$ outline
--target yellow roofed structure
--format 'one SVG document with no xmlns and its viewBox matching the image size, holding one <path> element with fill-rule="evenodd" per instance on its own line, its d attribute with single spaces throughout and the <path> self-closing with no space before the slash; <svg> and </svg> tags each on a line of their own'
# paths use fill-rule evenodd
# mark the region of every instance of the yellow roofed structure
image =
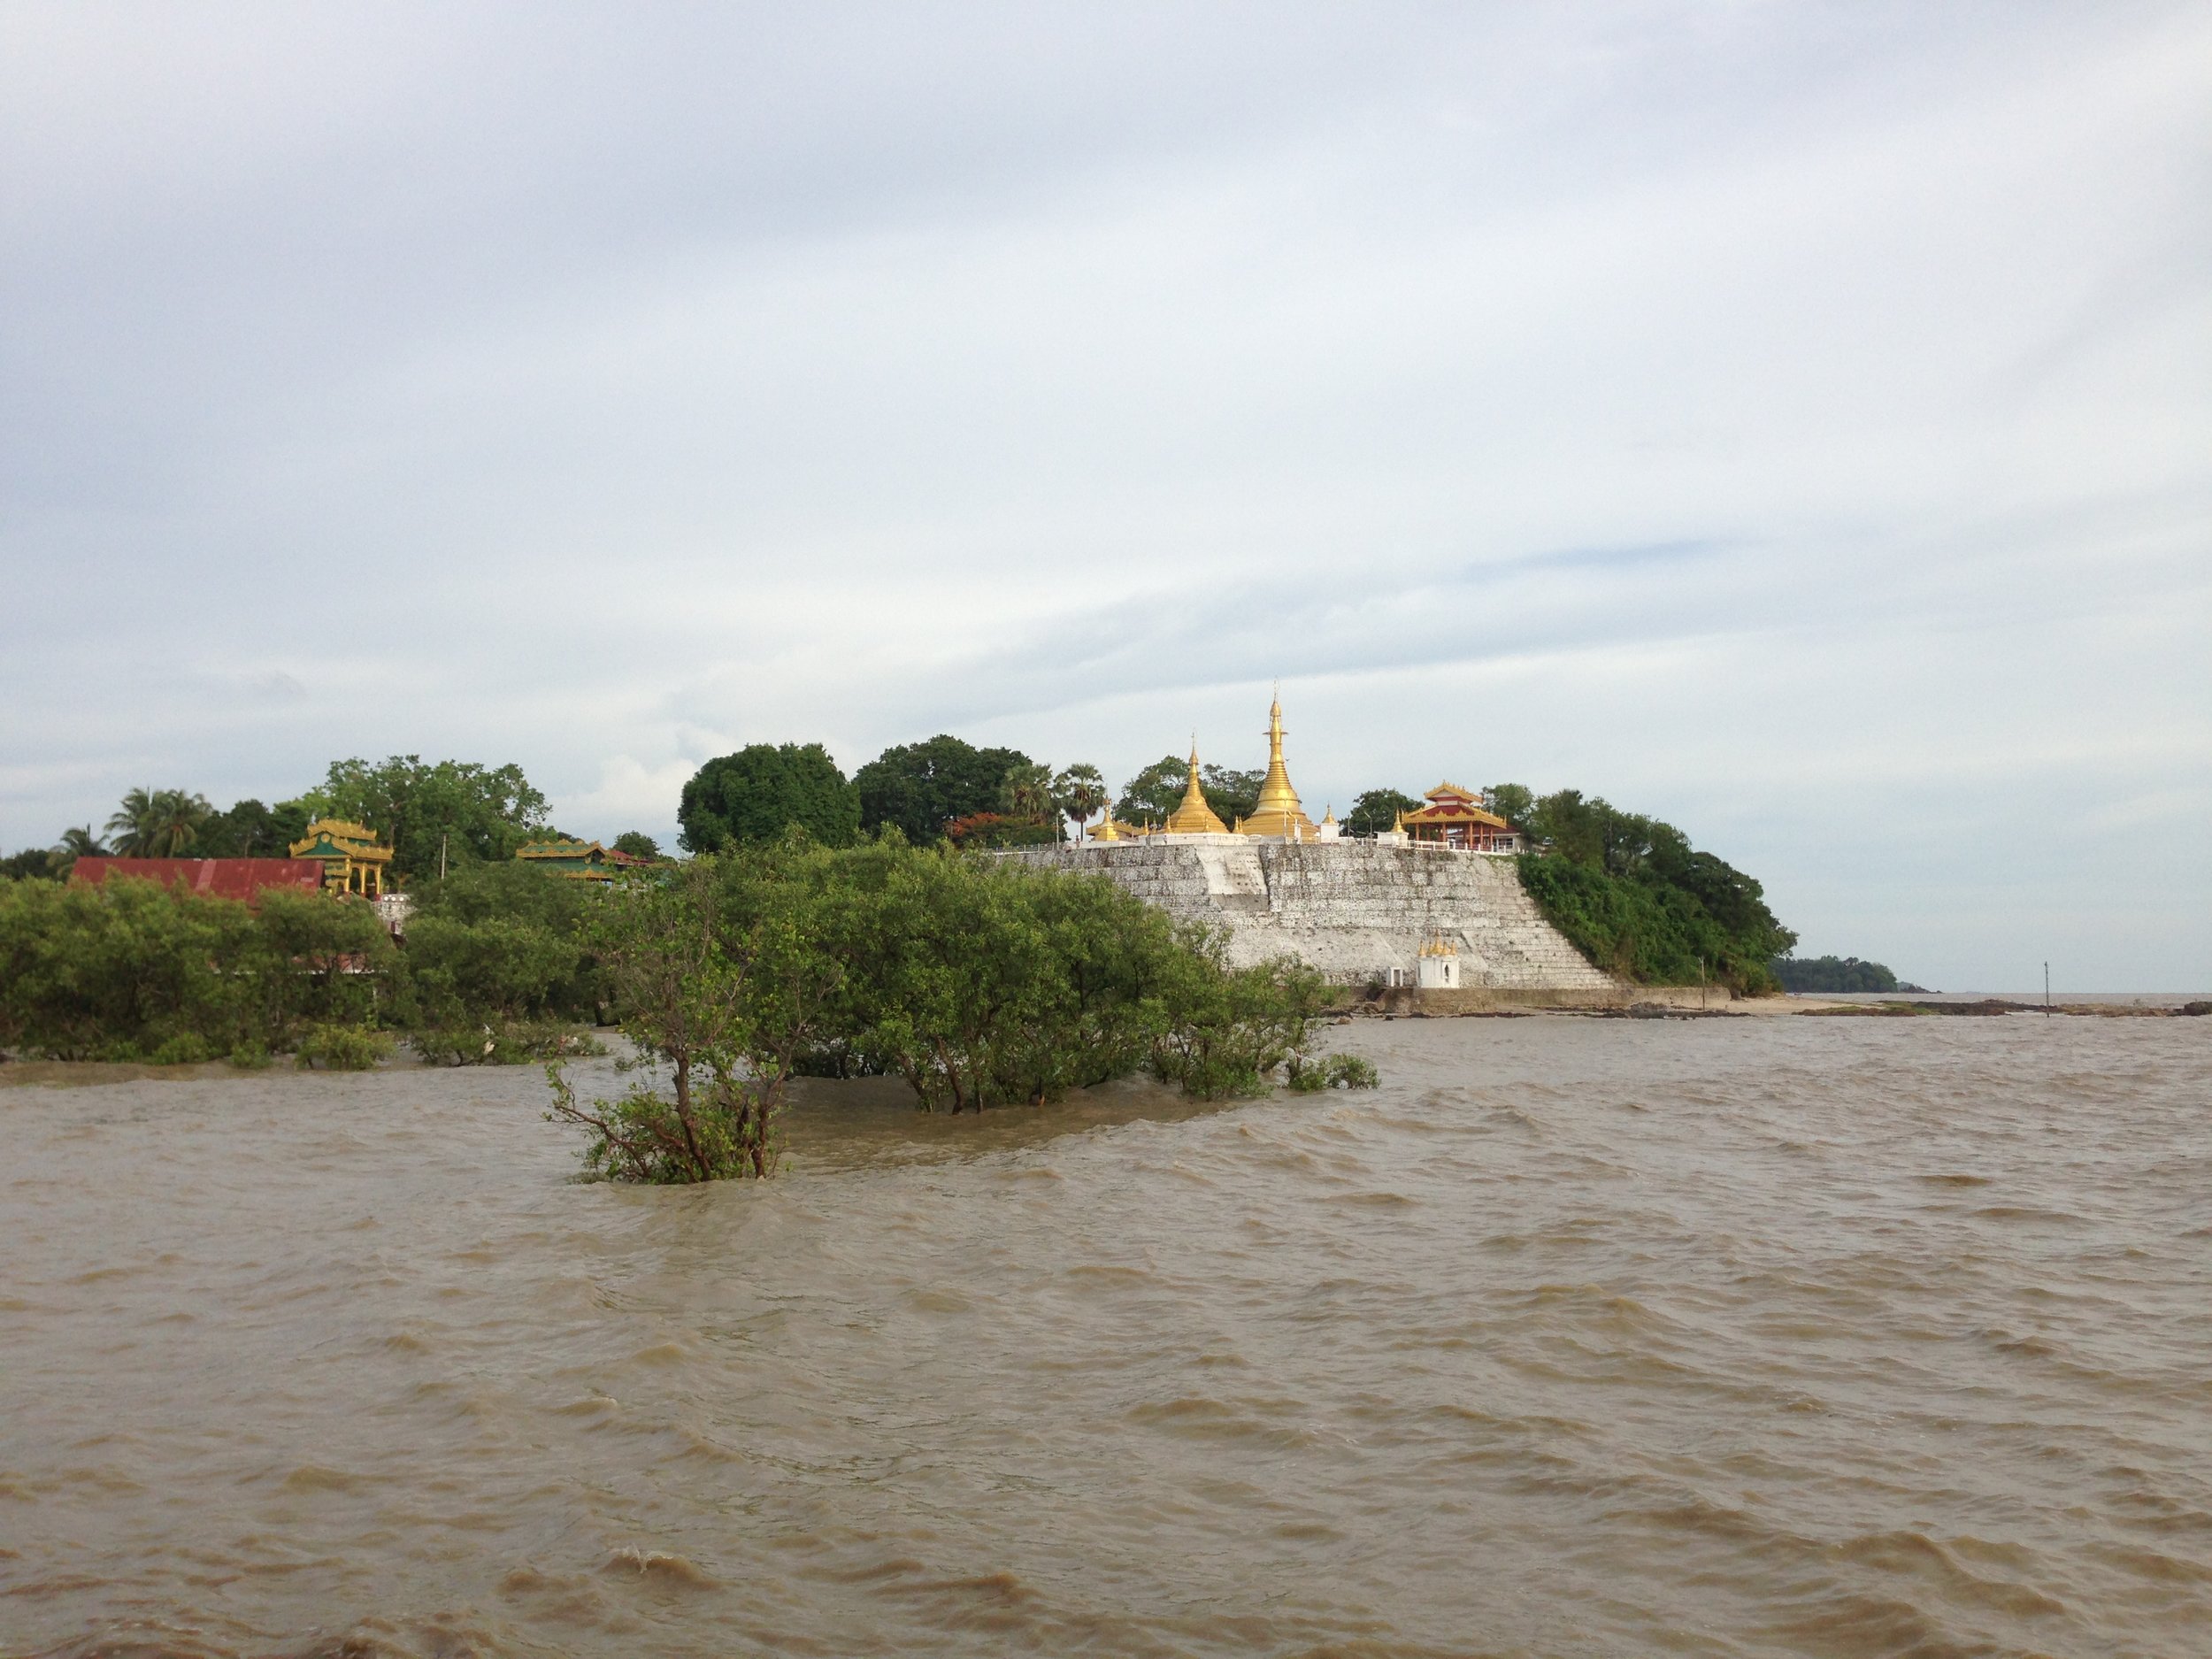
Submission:
<svg viewBox="0 0 2212 1659">
<path fill-rule="evenodd" d="M 1239 832 L 1250 837 L 1275 837 L 1300 841 L 1314 839 L 1317 829 L 1303 810 L 1297 794 L 1288 779 L 1283 754 L 1283 730 L 1279 696 L 1271 704 L 1269 732 L 1270 760 L 1254 811 L 1240 822 Z"/>
<path fill-rule="evenodd" d="M 1175 810 L 1169 816 L 1164 827 L 1167 833 L 1228 833 L 1227 828 L 1205 799 L 1200 782 L 1200 764 L 1195 741 L 1194 737 L 1186 795 Z"/>
<path fill-rule="evenodd" d="M 393 850 L 378 843 L 373 830 L 349 820 L 318 818 L 307 825 L 305 838 L 288 846 L 290 857 L 313 860 L 323 865 L 323 890 L 336 893 L 349 893 L 373 899 L 381 896 L 388 887 Z"/>
</svg>

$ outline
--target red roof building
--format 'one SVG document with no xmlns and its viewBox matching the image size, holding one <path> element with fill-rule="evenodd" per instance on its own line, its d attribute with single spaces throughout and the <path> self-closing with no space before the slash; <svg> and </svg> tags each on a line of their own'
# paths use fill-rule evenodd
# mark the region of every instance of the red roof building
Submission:
<svg viewBox="0 0 2212 1659">
<path fill-rule="evenodd" d="M 324 866 L 319 860 L 304 858 L 147 858 L 95 856 L 78 857 L 72 871 L 71 882 L 95 886 L 112 879 L 150 879 L 169 887 L 180 883 L 192 891 L 251 902 L 265 888 L 280 887 L 315 892 L 323 885 Z"/>
<path fill-rule="evenodd" d="M 1426 806 L 1399 815 L 1398 827 L 1412 841 L 1440 844 L 1465 850 L 1489 853 L 1509 853 L 1520 851 L 1520 837 L 1507 821 L 1482 808 L 1479 794 L 1446 781 L 1426 794 Z"/>
</svg>

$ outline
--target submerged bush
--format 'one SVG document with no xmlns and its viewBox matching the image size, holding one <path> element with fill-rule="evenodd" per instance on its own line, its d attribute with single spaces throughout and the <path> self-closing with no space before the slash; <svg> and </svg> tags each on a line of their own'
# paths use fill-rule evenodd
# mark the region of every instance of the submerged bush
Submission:
<svg viewBox="0 0 2212 1659">
<path fill-rule="evenodd" d="M 679 870 L 618 884 L 587 928 L 586 942 L 606 972 L 615 1006 L 651 1078 L 616 1098 L 581 1102 L 556 1065 L 550 1117 L 585 1128 L 587 1169 L 616 1179 L 658 1182 L 769 1175 L 776 1166 L 775 1125 L 791 1076 L 895 1075 L 908 1084 L 920 1110 L 956 1112 L 1056 1100 L 1071 1090 L 1146 1071 L 1203 1099 L 1262 1092 L 1309 1047 L 1327 991 L 1317 973 L 1288 962 L 1232 970 L 1217 939 L 1178 926 L 1102 877 L 1056 872 L 941 848 L 916 849 L 893 835 L 849 849 L 826 849 L 801 839 L 697 859 Z"/>
<path fill-rule="evenodd" d="M 587 1171 L 626 1181 L 674 1183 L 772 1175 L 778 1163 L 774 1125 L 795 1059 L 823 1036 L 821 1013 L 836 972 L 803 925 L 803 889 L 765 857 L 738 855 L 723 864 L 703 856 L 672 872 L 618 884 L 589 923 L 588 937 L 622 1010 L 622 1025 L 649 1076 L 615 1099 L 580 1102 L 558 1063 L 547 1068 L 555 1099 L 546 1116 L 585 1128 Z"/>
<path fill-rule="evenodd" d="M 1379 1087 L 1379 1079 L 1376 1067 L 1364 1057 L 1346 1054 L 1334 1054 L 1317 1062 L 1295 1059 L 1286 1066 L 1286 1085 L 1293 1092 L 1311 1093 L 1334 1089 L 1366 1089 Z"/>
<path fill-rule="evenodd" d="M 408 1041 L 427 1064 L 453 1066 L 473 1064 L 517 1064 L 605 1055 L 605 1047 L 588 1033 L 560 1020 L 521 1020 L 469 1027 L 419 1027 L 408 1032 Z"/>
<path fill-rule="evenodd" d="M 393 1039 L 387 1033 L 366 1027 L 330 1024 L 311 1026 L 301 1035 L 296 1047 L 296 1064 L 303 1069 L 320 1068 L 332 1071 L 369 1071 L 393 1051 Z"/>
<path fill-rule="evenodd" d="M 371 1022 L 389 1002 L 396 963 L 390 939 L 368 905 L 314 894 L 269 892 L 255 910 L 240 902 L 144 880 L 116 879 L 93 887 L 38 881 L 0 881 L 0 1046 L 58 1060 L 207 1059 L 256 1044 L 265 1050 L 289 1048 L 299 1033 L 317 1024 Z"/>
<path fill-rule="evenodd" d="M 454 872 L 447 880 L 419 882 L 405 941 L 406 977 L 399 1020 L 424 1056 L 450 1063 L 512 1064 L 549 1058 L 563 1051 L 567 1026 L 598 1021 L 607 996 L 604 978 L 584 942 L 586 925 L 605 895 L 595 887 L 519 864 L 483 864 Z"/>
</svg>

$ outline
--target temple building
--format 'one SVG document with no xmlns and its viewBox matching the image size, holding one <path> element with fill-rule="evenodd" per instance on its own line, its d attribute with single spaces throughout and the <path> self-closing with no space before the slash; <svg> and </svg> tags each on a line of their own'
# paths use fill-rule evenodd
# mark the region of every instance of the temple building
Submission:
<svg viewBox="0 0 2212 1659">
<path fill-rule="evenodd" d="M 1195 833 L 1223 834 L 1230 832 L 1205 799 L 1200 782 L 1200 765 L 1196 744 L 1194 737 L 1186 794 L 1182 801 L 1167 819 L 1162 833 L 1180 834 Z"/>
<path fill-rule="evenodd" d="M 1482 808 L 1479 794 L 1446 781 L 1425 794 L 1426 805 L 1413 811 L 1399 813 L 1395 827 L 1411 841 L 1442 845 L 1463 850 L 1487 853 L 1513 853 L 1522 850 L 1520 835 L 1505 820 Z"/>
<path fill-rule="evenodd" d="M 1184 797 L 1162 825 L 1135 826 L 1118 820 L 1110 805 L 1102 821 L 1087 831 L 1087 839 L 1098 843 L 1165 836 L 1232 835 L 1303 841 L 1335 840 L 1341 832 L 1333 815 L 1318 826 L 1303 811 L 1297 792 L 1288 778 L 1283 753 L 1284 731 L 1279 698 L 1271 707 L 1269 764 L 1252 813 L 1231 826 L 1225 824 L 1203 795 L 1196 742 L 1194 738 Z"/>
<path fill-rule="evenodd" d="M 1459 953 L 1455 945 L 1440 931 L 1424 939 L 1417 949 L 1415 982 L 1418 988 L 1448 990 L 1461 989 Z"/>
<path fill-rule="evenodd" d="M 1253 813 L 1238 823 L 1236 832 L 1248 836 L 1310 841 L 1317 837 L 1317 827 L 1302 810 L 1297 793 L 1288 779 L 1283 755 L 1283 731 L 1279 698 L 1271 703 L 1268 735 L 1270 746 L 1269 765 Z"/>
<path fill-rule="evenodd" d="M 309 823 L 305 837 L 288 848 L 291 858 L 315 861 L 322 869 L 321 887 L 325 892 L 356 895 L 371 899 L 380 897 L 389 887 L 388 868 L 394 854 L 391 849 L 378 844 L 374 833 L 362 825 L 344 820 L 318 818 Z"/>
<path fill-rule="evenodd" d="M 651 863 L 597 842 L 558 838 L 524 845 L 515 853 L 518 860 L 559 874 L 569 879 L 604 882 L 611 881 L 624 870 L 645 866 Z"/>
</svg>

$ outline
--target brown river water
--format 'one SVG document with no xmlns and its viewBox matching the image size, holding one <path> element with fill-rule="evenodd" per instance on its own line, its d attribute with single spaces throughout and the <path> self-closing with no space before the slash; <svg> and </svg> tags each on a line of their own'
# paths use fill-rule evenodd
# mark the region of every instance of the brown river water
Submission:
<svg viewBox="0 0 2212 1659">
<path fill-rule="evenodd" d="M 576 1184 L 571 1134 L 540 1119 L 543 1079 L 529 1070 L 169 1079 L 0 1088 L 0 1655 L 2212 1655 L 2212 1019 L 2055 1019 L 2051 1018 L 1368 1021 L 1333 1033 L 1382 1067 L 1379 1091 L 1193 1108 L 1133 1085 L 1056 1108 L 922 1120 L 878 1085 L 816 1086 L 792 1118 L 792 1167 L 768 1185 L 649 1191 Z"/>
</svg>

